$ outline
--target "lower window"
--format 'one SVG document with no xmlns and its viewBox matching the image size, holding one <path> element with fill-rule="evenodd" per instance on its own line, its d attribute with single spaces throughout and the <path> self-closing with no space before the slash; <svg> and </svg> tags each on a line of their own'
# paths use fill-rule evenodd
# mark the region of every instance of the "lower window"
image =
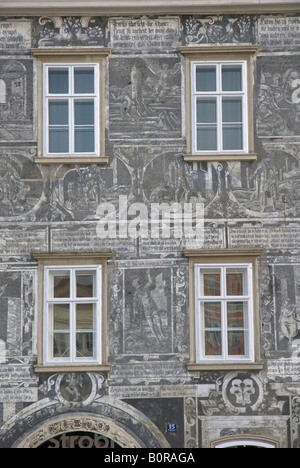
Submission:
<svg viewBox="0 0 300 468">
<path fill-rule="evenodd" d="M 44 296 L 44 364 L 63 363 L 73 364 L 84 363 L 101 363 L 101 266 L 55 267 L 45 267 Z"/>
<path fill-rule="evenodd" d="M 254 357 L 253 322 L 253 305 L 252 264 L 230 264 L 216 265 L 194 264 L 195 284 L 195 313 L 196 343 L 196 362 L 212 362 L 253 361 Z"/>
</svg>

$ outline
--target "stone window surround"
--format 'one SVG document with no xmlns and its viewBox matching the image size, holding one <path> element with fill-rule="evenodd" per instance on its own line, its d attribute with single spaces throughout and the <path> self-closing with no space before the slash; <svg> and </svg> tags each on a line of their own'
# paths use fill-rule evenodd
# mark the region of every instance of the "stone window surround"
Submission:
<svg viewBox="0 0 300 468">
<path fill-rule="evenodd" d="M 260 315 L 259 306 L 258 273 L 258 260 L 264 251 L 255 249 L 251 250 L 237 249 L 229 249 L 227 250 L 185 250 L 184 253 L 189 260 L 189 288 L 190 308 L 189 312 L 190 322 L 190 363 L 188 363 L 188 371 L 215 370 L 260 370 L 264 367 L 260 359 L 260 332 L 259 319 Z M 200 363 L 196 362 L 196 347 L 195 324 L 195 296 L 194 273 L 194 264 L 201 264 L 222 265 L 222 263 L 231 264 L 247 263 L 252 264 L 253 272 L 253 324 L 254 346 L 254 362 L 249 363 L 241 361 L 239 362 L 214 362 Z"/>
<path fill-rule="evenodd" d="M 105 93 L 106 83 L 106 59 L 110 54 L 112 50 L 105 48 L 73 48 L 71 49 L 61 48 L 47 49 L 32 49 L 32 54 L 37 60 L 37 80 L 38 86 L 37 90 L 38 96 L 37 95 L 38 117 L 37 123 L 38 141 L 38 152 L 35 161 L 38 164 L 107 164 L 109 160 L 105 153 L 105 127 L 106 121 L 105 117 L 106 113 Z M 73 64 L 75 63 L 83 64 L 86 63 L 98 64 L 100 77 L 99 82 L 99 119 L 100 123 L 99 134 L 99 156 L 51 156 L 45 157 L 43 154 L 43 131 L 44 125 L 42 115 L 43 117 L 43 64 Z"/>
<path fill-rule="evenodd" d="M 259 52 L 259 47 L 248 45 L 218 46 L 213 45 L 211 46 L 194 46 L 180 47 L 179 50 L 186 60 L 185 69 L 185 81 L 186 95 L 185 99 L 186 115 L 187 154 L 183 157 L 186 162 L 231 161 L 257 161 L 257 155 L 254 151 L 254 130 L 253 107 L 253 63 L 255 55 Z M 222 62 L 231 61 L 246 61 L 247 65 L 247 83 L 248 93 L 247 97 L 248 105 L 248 153 L 210 153 L 204 154 L 202 153 L 192 154 L 192 121 L 191 98 L 191 62 L 218 61 Z"/>
<path fill-rule="evenodd" d="M 38 263 L 38 345 L 38 361 L 35 367 L 35 371 L 40 373 L 66 371 L 72 372 L 107 371 L 111 370 L 108 364 L 108 352 L 107 329 L 107 262 L 111 257 L 111 252 L 79 253 L 33 253 L 33 256 Z M 43 338 L 44 326 L 43 322 L 44 294 L 44 270 L 46 266 L 89 266 L 92 265 L 102 265 L 102 311 L 101 315 L 102 331 L 102 343 L 101 356 L 102 354 L 101 364 L 66 364 L 60 365 L 59 363 L 55 364 L 44 365 L 43 358 Z"/>
</svg>

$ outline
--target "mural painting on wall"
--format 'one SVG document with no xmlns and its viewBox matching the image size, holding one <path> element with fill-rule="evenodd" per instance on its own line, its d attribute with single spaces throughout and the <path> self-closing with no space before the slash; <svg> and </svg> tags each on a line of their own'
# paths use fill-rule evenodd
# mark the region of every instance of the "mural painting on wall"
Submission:
<svg viewBox="0 0 300 468">
<path fill-rule="evenodd" d="M 178 59 L 166 58 L 134 58 L 121 58 L 111 61 L 110 68 L 111 83 L 110 88 L 110 138 L 114 139 L 119 138 L 125 139 L 138 137 L 147 139 L 168 138 L 181 138 L 181 122 L 180 118 L 181 108 L 181 65 Z"/>
<path fill-rule="evenodd" d="M 18 60 L 0 59 L 0 138 L 2 141 L 21 140 L 33 140 L 32 114 L 32 102 L 30 88 L 31 90 L 33 75 L 33 66 L 31 60 Z"/>
<path fill-rule="evenodd" d="M 36 46 L 41 47 L 66 46 L 72 45 L 77 46 L 81 45 L 88 46 L 96 46 L 103 45 L 103 41 L 105 36 L 105 28 L 106 22 L 102 18 L 96 17 L 42 17 L 34 25 L 34 42 Z"/>
<path fill-rule="evenodd" d="M 143 360 L 147 350 L 151 350 L 151 354 L 171 355 L 171 360 L 174 355 L 187 352 L 187 328 L 185 310 L 187 295 L 185 279 L 185 270 L 162 260 L 160 269 L 149 260 L 136 267 L 132 264 L 125 269 L 120 269 L 112 287 L 111 296 L 111 301 L 113 308 L 110 325 L 115 341 L 112 345 L 114 354 L 122 356 L 134 356 L 138 360 Z"/>
<path fill-rule="evenodd" d="M 193 44 L 218 43 L 237 43 L 252 42 L 253 38 L 253 20 L 248 16 L 231 17 L 221 16 L 200 17 L 194 16 L 187 18 L 185 23 L 186 35 L 186 42 Z"/>
</svg>

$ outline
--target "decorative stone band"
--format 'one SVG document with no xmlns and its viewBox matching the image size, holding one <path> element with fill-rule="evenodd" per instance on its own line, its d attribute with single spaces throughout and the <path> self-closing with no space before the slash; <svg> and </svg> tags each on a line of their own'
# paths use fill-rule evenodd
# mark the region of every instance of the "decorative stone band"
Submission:
<svg viewBox="0 0 300 468">
<path fill-rule="evenodd" d="M 186 15 L 193 14 L 218 14 L 273 13 L 282 13 L 295 12 L 299 11 L 299 2 L 296 0 L 287 1 L 277 0 L 251 0 L 251 2 L 244 0 L 186 0 L 183 2 L 179 0 L 166 0 L 164 3 L 159 0 L 141 0 L 137 2 L 134 0 L 105 0 L 100 2 L 96 0 L 89 0 L 83 3 L 81 0 L 55 0 L 51 2 L 36 0 L 2 0 L 0 7 L 0 16 L 7 15 L 21 16 L 26 15 L 86 15 L 107 16 L 111 15 L 118 16 L 122 15 L 155 14 L 182 14 Z"/>
</svg>

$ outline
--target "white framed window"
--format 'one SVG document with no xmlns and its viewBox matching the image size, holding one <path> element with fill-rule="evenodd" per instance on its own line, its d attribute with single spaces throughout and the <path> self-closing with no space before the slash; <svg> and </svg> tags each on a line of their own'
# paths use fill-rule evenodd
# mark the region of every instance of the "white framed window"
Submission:
<svg viewBox="0 0 300 468">
<path fill-rule="evenodd" d="M 43 86 L 44 94 L 43 98 L 44 106 L 44 127 L 43 132 L 44 136 L 43 140 L 44 148 L 43 152 L 45 156 L 55 156 L 86 155 L 93 156 L 97 155 L 99 151 L 98 144 L 99 138 L 98 134 L 99 124 L 99 66 L 96 64 L 44 64 L 44 82 Z"/>
<path fill-rule="evenodd" d="M 195 284 L 195 318 L 196 362 L 227 362 L 238 361 L 253 362 L 254 358 L 253 323 L 253 285 L 252 264 L 224 264 L 218 265 L 194 264 Z"/>
<path fill-rule="evenodd" d="M 248 117 L 247 98 L 248 94 L 247 87 L 247 61 L 191 61 L 191 70 L 192 148 L 192 153 L 197 154 L 222 153 L 226 154 L 243 153 L 248 153 Z"/>
<path fill-rule="evenodd" d="M 88 266 L 74 266 L 70 267 L 62 266 L 45 267 L 44 274 L 44 316 L 43 320 L 44 328 L 43 332 L 44 336 L 44 355 L 43 360 L 45 365 L 50 364 L 64 364 L 101 363 L 102 332 L 101 328 L 102 300 L 101 296 L 102 284 L 102 271 L 101 266 Z"/>
</svg>

